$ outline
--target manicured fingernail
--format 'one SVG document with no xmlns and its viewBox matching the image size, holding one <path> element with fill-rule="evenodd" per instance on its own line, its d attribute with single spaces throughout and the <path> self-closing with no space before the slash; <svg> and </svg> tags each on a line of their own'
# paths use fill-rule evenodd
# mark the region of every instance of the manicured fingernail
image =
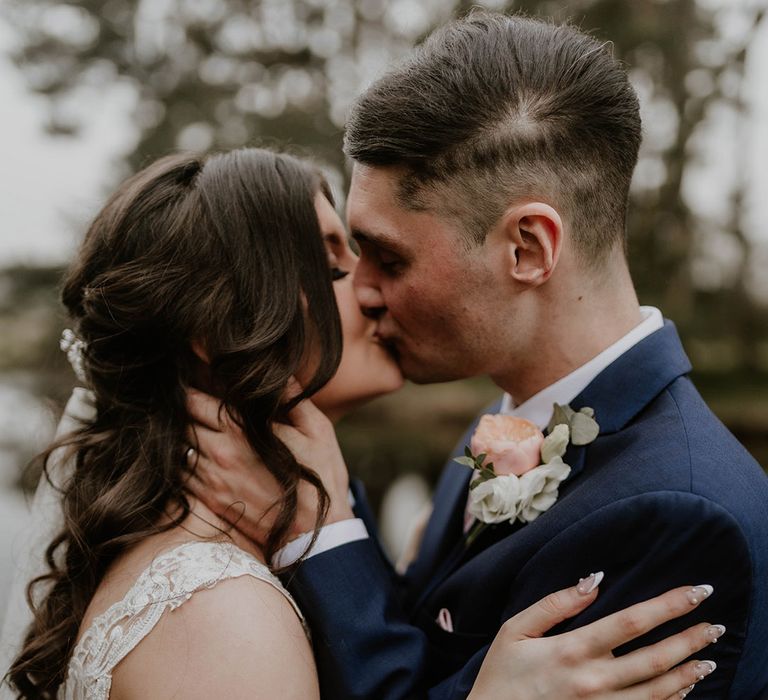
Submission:
<svg viewBox="0 0 768 700">
<path fill-rule="evenodd" d="M 715 671 L 717 667 L 717 665 L 714 661 L 710 660 L 706 660 L 698 662 L 694 665 L 694 670 L 698 679 L 698 680 L 702 680 L 708 675 Z"/>
<path fill-rule="evenodd" d="M 684 698 L 694 689 L 695 685 L 696 684 L 691 684 L 691 685 L 684 689 L 680 691 L 679 692 L 678 694 L 680 698 Z"/>
<path fill-rule="evenodd" d="M 604 577 L 604 572 L 600 571 L 601 572 L 592 573 L 587 577 L 580 580 L 577 586 L 577 591 L 582 595 L 587 595 L 596 589 L 602 581 Z"/>
<path fill-rule="evenodd" d="M 712 643 L 716 643 L 719 638 L 725 633 L 726 629 L 723 625 L 715 624 L 717 625 L 711 625 L 705 629 L 704 633 L 706 638 Z"/>
<path fill-rule="evenodd" d="M 701 584 L 690 589 L 686 594 L 689 601 L 694 606 L 710 596 L 714 590 L 712 586 L 708 584 Z"/>
</svg>

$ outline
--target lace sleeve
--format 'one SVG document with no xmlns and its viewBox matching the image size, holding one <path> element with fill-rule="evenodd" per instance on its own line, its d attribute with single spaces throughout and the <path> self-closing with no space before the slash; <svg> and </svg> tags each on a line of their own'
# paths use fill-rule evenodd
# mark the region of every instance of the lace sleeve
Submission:
<svg viewBox="0 0 768 700">
<path fill-rule="evenodd" d="M 193 542 L 183 545 L 161 555 L 141 574 L 125 597 L 96 618 L 77 644 L 69 666 L 67 681 L 60 696 L 64 700 L 107 700 L 111 686 L 112 672 L 119 662 L 149 634 L 165 612 L 174 610 L 191 598 L 195 592 L 211 588 L 221 581 L 248 575 L 270 584 L 288 600 L 301 621 L 305 631 L 309 634 L 304 617 L 293 599 L 267 567 L 250 555 L 232 544 L 213 542 Z"/>
</svg>

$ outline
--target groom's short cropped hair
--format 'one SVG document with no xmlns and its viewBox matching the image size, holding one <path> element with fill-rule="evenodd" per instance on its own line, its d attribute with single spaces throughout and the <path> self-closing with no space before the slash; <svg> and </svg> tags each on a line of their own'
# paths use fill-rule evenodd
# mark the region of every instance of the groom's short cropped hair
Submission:
<svg viewBox="0 0 768 700">
<path fill-rule="evenodd" d="M 625 222 L 629 187 L 641 139 L 639 102 L 624 70 L 606 45 L 572 27 L 529 18 L 479 11 L 436 30 L 405 62 L 386 73 L 362 94 L 351 111 L 346 129 L 345 153 L 357 162 L 374 166 L 399 166 L 402 170 L 399 192 L 400 203 L 410 208 L 436 210 L 462 222 L 470 241 L 480 242 L 508 206 L 518 198 L 531 197 L 551 203 L 566 220 L 581 256 L 589 262 L 625 239 Z"/>
</svg>

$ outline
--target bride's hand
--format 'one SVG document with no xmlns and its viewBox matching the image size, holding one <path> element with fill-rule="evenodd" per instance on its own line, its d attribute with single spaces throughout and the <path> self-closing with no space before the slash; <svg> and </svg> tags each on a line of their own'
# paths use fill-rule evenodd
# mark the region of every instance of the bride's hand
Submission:
<svg viewBox="0 0 768 700">
<path fill-rule="evenodd" d="M 195 449 L 187 454 L 192 472 L 188 487 L 205 505 L 254 542 L 263 545 L 272 527 L 276 513 L 274 506 L 282 494 L 280 486 L 251 447 L 238 425 L 231 420 L 218 399 L 198 391 L 188 390 L 187 408 L 194 422 L 187 437 Z M 293 453 L 298 461 L 318 474 L 328 492 L 331 503 L 326 524 L 354 517 L 348 499 L 349 477 L 331 422 L 308 400 L 297 405 L 289 415 L 290 424 L 274 424 L 275 433 Z M 289 538 L 314 530 L 317 514 L 317 490 L 303 480 L 299 482 L 297 512 Z"/>
<path fill-rule="evenodd" d="M 579 613 L 595 600 L 597 589 L 585 594 L 579 592 L 601 577 L 595 579 L 589 578 L 578 586 L 553 593 L 509 620 L 503 625 L 485 658 L 468 700 L 534 700 L 538 698 L 589 698 L 593 700 L 660 700 L 685 697 L 693 685 L 715 669 L 714 661 L 693 661 L 677 666 L 680 662 L 712 643 L 722 634 L 722 628 L 702 623 L 655 644 L 616 658 L 611 651 L 665 622 L 688 613 L 709 595 L 705 587 L 678 588 L 569 632 L 551 637 L 541 636 L 558 623 Z"/>
</svg>

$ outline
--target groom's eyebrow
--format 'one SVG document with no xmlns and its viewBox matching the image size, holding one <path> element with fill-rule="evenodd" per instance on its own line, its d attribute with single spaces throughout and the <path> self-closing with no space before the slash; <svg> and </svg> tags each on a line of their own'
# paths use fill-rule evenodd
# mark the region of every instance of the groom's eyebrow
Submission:
<svg viewBox="0 0 768 700">
<path fill-rule="evenodd" d="M 394 237 L 382 232 L 365 231 L 354 227 L 351 230 L 351 236 L 358 244 L 365 243 L 379 247 L 383 247 L 396 252 L 401 250 L 399 243 Z"/>
</svg>

